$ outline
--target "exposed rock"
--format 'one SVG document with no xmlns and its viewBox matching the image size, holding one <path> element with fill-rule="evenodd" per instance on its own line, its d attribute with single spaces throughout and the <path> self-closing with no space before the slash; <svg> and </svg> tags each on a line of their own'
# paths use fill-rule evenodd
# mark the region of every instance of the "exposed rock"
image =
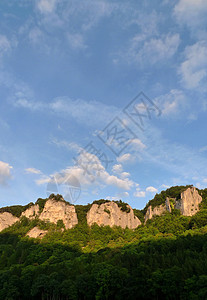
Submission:
<svg viewBox="0 0 207 300">
<path fill-rule="evenodd" d="M 169 199 L 171 198 L 167 197 L 165 202 L 166 208 L 167 211 L 171 213 L 172 209 L 171 205 L 171 201 L 169 200 L 173 200 L 174 202 L 174 199 Z"/>
<path fill-rule="evenodd" d="M 153 218 L 152 217 L 157 215 L 158 216 L 162 215 L 165 211 L 166 213 L 167 208 L 166 210 L 166 204 L 162 204 L 158 206 L 157 206 L 152 209 L 152 206 L 150 205 L 147 210 L 145 216 L 145 222 L 149 219 Z"/>
<path fill-rule="evenodd" d="M 18 218 L 14 216 L 11 213 L 5 212 L 1 213 L 0 214 L 0 231 L 1 231 L 6 228 L 10 226 L 19 220 Z"/>
<path fill-rule="evenodd" d="M 48 221 L 57 224 L 58 220 L 62 220 L 64 224 L 66 229 L 69 229 L 75 226 L 78 222 L 77 213 L 76 215 L 75 207 L 66 203 L 62 201 L 57 201 L 53 199 L 49 199 L 45 204 L 44 208 L 42 212 L 39 216 L 40 221 L 41 220 Z"/>
<path fill-rule="evenodd" d="M 181 199 L 177 201 L 176 200 L 175 208 L 180 210 L 182 215 L 187 216 L 191 216 L 195 214 L 199 211 L 199 204 L 201 203 L 202 199 L 202 198 L 195 187 L 193 187 L 189 188 L 181 193 Z"/>
<path fill-rule="evenodd" d="M 37 216 L 39 212 L 39 205 L 37 204 L 35 205 L 33 205 L 23 212 L 22 211 L 21 217 L 24 216 L 31 219 L 34 218 L 35 218 L 36 214 Z"/>
<path fill-rule="evenodd" d="M 87 214 L 87 222 L 89 226 L 90 226 L 95 223 L 99 225 L 103 225 L 105 226 L 109 225 L 111 227 L 115 225 L 124 228 L 129 227 L 127 228 L 133 229 L 137 227 L 141 224 L 140 220 L 135 216 L 133 211 L 131 207 L 127 205 L 130 210 L 130 212 L 128 213 L 121 210 L 115 202 L 108 202 L 104 203 L 100 204 L 102 205 L 94 204 L 93 204 Z"/>
<path fill-rule="evenodd" d="M 156 215 L 160 216 L 160 215 L 166 211 L 167 211 L 171 212 L 173 208 L 176 209 L 180 210 L 181 214 L 185 216 L 191 216 L 195 214 L 199 211 L 199 204 L 201 203 L 202 199 L 197 190 L 195 187 L 190 187 L 185 190 L 185 191 L 181 193 L 181 199 L 177 200 L 174 198 L 166 198 L 165 204 L 160 205 L 155 207 L 153 210 L 151 206 L 149 206 L 145 215 L 145 222 L 149 219 Z"/>
<path fill-rule="evenodd" d="M 43 230 L 42 231 L 39 227 L 35 227 L 31 229 L 27 234 L 27 236 L 31 237 L 32 238 L 41 238 L 47 234 L 47 231 Z"/>
</svg>

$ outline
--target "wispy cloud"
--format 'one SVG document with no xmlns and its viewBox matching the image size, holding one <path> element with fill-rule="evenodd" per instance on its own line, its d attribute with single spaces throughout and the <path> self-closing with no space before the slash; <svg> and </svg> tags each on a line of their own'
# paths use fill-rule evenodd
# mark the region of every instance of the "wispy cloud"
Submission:
<svg viewBox="0 0 207 300">
<path fill-rule="evenodd" d="M 135 63 L 141 66 L 148 64 L 150 62 L 151 65 L 160 62 L 164 60 L 165 61 L 171 58 L 177 51 L 178 47 L 180 43 L 180 39 L 179 34 L 174 34 L 162 35 L 157 37 L 153 37 L 149 39 L 146 39 L 146 36 L 143 36 L 139 34 L 134 36 L 131 40 L 127 51 L 126 48 L 122 55 L 122 59 L 127 59 L 128 63 Z"/>
<path fill-rule="evenodd" d="M 43 173 L 39 170 L 35 168 L 26 168 L 25 171 L 26 173 L 33 174 L 41 174 Z"/>
<path fill-rule="evenodd" d="M 174 9 L 174 14 L 178 21 L 180 25 L 181 24 L 186 25 L 196 37 L 204 37 L 206 34 L 206 29 L 207 21 L 206 17 L 207 11 L 207 2 L 204 0 L 195 0 L 197 1 L 191 0 L 179 0 Z"/>
<path fill-rule="evenodd" d="M 9 165 L 9 164 L 2 161 L 0 161 L 0 184 L 1 186 L 5 186 L 9 183 L 7 182 L 12 178 L 11 174 L 11 170 L 13 167 Z"/>
<path fill-rule="evenodd" d="M 185 58 L 184 62 L 182 62 L 178 70 L 179 75 L 180 73 L 182 83 L 186 88 L 191 89 L 198 88 L 198 87 L 202 88 L 202 85 L 205 90 L 206 90 L 207 77 L 207 59 L 206 61 L 207 53 L 207 42 L 205 41 L 199 41 L 191 46 L 187 46 L 184 52 Z"/>
<path fill-rule="evenodd" d="M 161 95 L 155 99 L 155 103 L 158 105 L 162 112 L 162 116 L 165 118 L 177 118 L 181 116 L 182 116 L 183 119 L 183 110 L 184 112 L 189 104 L 187 101 L 187 98 L 182 90 L 181 90 L 173 89 L 175 90 L 171 90 L 167 93 L 163 95 Z"/>
</svg>

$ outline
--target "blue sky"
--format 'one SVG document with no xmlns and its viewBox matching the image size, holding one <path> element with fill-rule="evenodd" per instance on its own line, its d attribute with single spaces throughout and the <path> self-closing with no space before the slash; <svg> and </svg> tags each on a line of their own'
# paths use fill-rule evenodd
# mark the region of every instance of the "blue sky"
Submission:
<svg viewBox="0 0 207 300">
<path fill-rule="evenodd" d="M 35 201 L 40 197 L 45 198 L 49 192 L 61 193 L 73 203 L 85 204 L 99 198 L 120 199 L 137 208 L 143 208 L 146 202 L 154 197 L 155 193 L 174 185 L 193 184 L 201 189 L 207 186 L 207 146 L 206 133 L 207 121 L 206 117 L 207 101 L 207 4 L 206 0 L 149 1 L 117 1 L 95 0 L 91 1 L 39 0 L 34 1 L 22 0 L 14 1 L 2 0 L 0 4 L 0 206 L 22 204 Z"/>
</svg>

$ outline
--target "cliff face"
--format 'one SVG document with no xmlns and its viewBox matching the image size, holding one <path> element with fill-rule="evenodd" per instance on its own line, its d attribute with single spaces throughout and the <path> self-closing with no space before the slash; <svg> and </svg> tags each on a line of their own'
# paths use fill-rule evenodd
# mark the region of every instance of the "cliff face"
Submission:
<svg viewBox="0 0 207 300">
<path fill-rule="evenodd" d="M 162 205 L 157 206 L 152 209 L 152 206 L 150 205 L 147 210 L 145 216 L 145 222 L 149 219 L 153 218 L 152 217 L 157 215 L 158 216 L 162 215 L 165 211 L 166 213 L 167 208 L 166 210 L 166 205 L 164 204 Z"/>
<path fill-rule="evenodd" d="M 11 213 L 5 212 L 1 213 L 0 214 L 0 231 L 1 231 L 6 228 L 10 226 L 19 220 L 18 218 L 14 216 Z"/>
<path fill-rule="evenodd" d="M 153 209 L 152 209 L 151 205 L 149 206 L 145 215 L 145 222 L 149 219 L 156 215 L 160 216 L 163 213 L 167 211 L 171 212 L 172 208 L 179 209 L 182 215 L 187 216 L 191 216 L 195 214 L 199 211 L 199 204 L 201 203 L 202 199 L 197 190 L 195 187 L 189 187 L 191 188 L 187 188 L 184 192 L 182 192 L 180 196 L 182 198 L 178 200 L 174 199 L 166 198 L 165 204 L 157 206 Z"/>
<path fill-rule="evenodd" d="M 43 211 L 40 214 L 39 210 L 39 206 L 38 204 L 34 205 L 31 206 L 27 209 L 21 214 L 20 218 L 18 218 L 7 212 L 0 213 L 0 231 L 1 231 L 5 228 L 9 227 L 17 221 L 19 221 L 21 217 L 25 217 L 30 219 L 34 219 L 35 217 L 39 217 L 40 220 L 48 221 L 52 223 L 56 223 L 59 221 L 57 220 L 62 220 L 64 224 L 66 229 L 69 229 L 73 227 L 77 224 L 78 224 L 78 220 L 76 212 L 74 206 L 70 205 L 63 201 L 57 201 L 53 199 L 50 199 L 46 201 Z M 34 233 L 34 235 L 36 234 L 38 233 Z"/>
<path fill-rule="evenodd" d="M 90 226 L 95 223 L 99 225 L 103 225 L 107 226 L 108 225 L 111 227 L 115 225 L 124 228 L 129 227 L 127 228 L 133 229 L 137 227 L 141 224 L 140 220 L 135 216 L 133 211 L 131 207 L 128 205 L 129 210 L 131 211 L 129 213 L 122 211 L 115 202 L 109 202 L 99 205 L 97 204 L 93 204 L 90 210 L 88 211 L 87 216 L 87 222 L 89 226 Z"/>
<path fill-rule="evenodd" d="M 32 219 L 36 217 L 42 220 L 57 224 L 58 220 L 62 220 L 66 229 L 73 228 L 78 222 L 75 206 L 71 205 L 66 202 L 53 198 L 49 198 L 45 203 L 44 209 L 40 212 L 40 208 L 38 204 L 32 205 L 21 214 L 20 218 L 16 217 L 9 212 L 5 212 L 0 213 L 0 231 L 10 226 L 21 219 L 21 217 L 25 217 Z M 87 222 L 89 226 L 95 223 L 99 225 L 120 226 L 123 228 L 127 227 L 131 229 L 138 227 L 141 223 L 139 219 L 135 216 L 132 208 L 128 205 L 126 206 L 129 211 L 130 212 L 122 211 L 118 204 L 112 201 L 99 204 L 93 204 L 87 214 Z M 199 211 L 199 204 L 201 203 L 202 199 L 195 187 L 186 187 L 186 190 L 181 189 L 180 199 L 172 198 L 165 196 L 166 198 L 165 203 L 153 207 L 151 204 L 147 209 L 145 216 L 145 222 L 155 216 L 159 216 L 167 211 L 171 212 L 174 208 L 180 210 L 182 215 L 187 216 L 191 216 Z M 31 232 L 31 236 L 40 236 L 41 232 L 38 233 L 37 227 L 36 230 Z M 176 193 L 176 197 L 180 196 Z"/>
<path fill-rule="evenodd" d="M 24 216 L 31 219 L 38 215 L 39 213 L 39 205 L 37 204 L 35 205 L 33 205 L 29 208 L 23 212 L 22 211 L 21 217 Z"/>
<path fill-rule="evenodd" d="M 47 232 L 47 231 L 39 229 L 38 227 L 35 227 L 31 229 L 27 234 L 27 236 L 34 238 L 41 238 L 48 233 Z"/>
<path fill-rule="evenodd" d="M 181 193 L 181 199 L 177 201 L 176 200 L 175 208 L 180 210 L 182 215 L 187 216 L 191 216 L 195 214 L 199 211 L 199 204 L 201 203 L 202 199 L 195 187 L 191 187 L 193 188 L 189 188 L 185 191 Z"/>
<path fill-rule="evenodd" d="M 76 215 L 75 207 L 64 202 L 51 199 L 49 199 L 45 204 L 44 208 L 42 212 L 39 216 L 39 219 L 42 220 L 47 221 L 47 220 L 53 223 L 57 223 L 58 220 L 62 220 L 64 224 L 66 229 L 69 229 L 75 226 L 78 222 L 77 213 Z"/>
</svg>

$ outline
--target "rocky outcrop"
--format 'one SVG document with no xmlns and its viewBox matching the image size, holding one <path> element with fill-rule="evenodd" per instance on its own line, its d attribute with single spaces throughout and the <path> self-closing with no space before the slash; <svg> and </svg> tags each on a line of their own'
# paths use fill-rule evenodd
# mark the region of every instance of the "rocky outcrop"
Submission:
<svg viewBox="0 0 207 300">
<path fill-rule="evenodd" d="M 39 205 L 37 204 L 35 205 L 33 205 L 31 206 L 23 212 L 22 211 L 21 217 L 24 216 L 31 219 L 38 215 L 39 211 Z"/>
<path fill-rule="evenodd" d="M 48 221 L 57 224 L 58 220 L 62 220 L 64 224 L 66 229 L 69 229 L 73 227 L 77 224 L 78 224 L 78 220 L 77 215 L 75 210 L 75 206 L 70 205 L 63 201 L 57 201 L 53 199 L 49 199 L 45 204 L 44 208 L 39 217 L 40 220 Z"/>
<path fill-rule="evenodd" d="M 187 216 L 191 216 L 195 214 L 199 211 L 199 204 L 201 203 L 202 199 L 197 190 L 195 187 L 193 187 L 189 188 L 181 193 L 181 199 L 176 201 L 175 206 L 175 208 L 180 210 L 182 215 Z"/>
<path fill-rule="evenodd" d="M 152 207 L 151 205 L 148 207 L 145 215 L 145 222 L 149 219 L 150 219 L 154 216 L 159 216 L 163 214 L 165 211 L 166 213 L 167 208 L 166 210 L 166 206 L 165 204 L 161 205 L 163 204 L 160 205 L 153 208 Z"/>
<path fill-rule="evenodd" d="M 32 238 L 43 238 L 47 233 L 47 231 L 43 230 L 42 231 L 39 227 L 35 227 L 31 229 L 26 235 Z"/>
<path fill-rule="evenodd" d="M 127 227 L 131 229 L 135 229 L 137 227 L 141 224 L 140 220 L 135 216 L 133 210 L 128 204 L 127 207 L 129 211 L 130 212 L 126 212 L 122 211 L 120 207 L 114 202 L 107 202 L 99 205 L 97 204 L 93 204 L 87 214 L 87 222 L 89 226 L 90 226 L 95 223 L 99 225 L 103 225 L 105 226 L 109 225 L 111 227 L 115 225 L 116 226 L 122 226 L 120 227 L 125 228 Z"/>
<path fill-rule="evenodd" d="M 19 220 L 18 218 L 14 216 L 11 213 L 5 212 L 1 213 L 0 214 L 0 231 L 1 231 L 6 228 L 10 226 Z"/>
<path fill-rule="evenodd" d="M 175 198 L 171 198 L 167 197 L 165 202 L 166 203 L 161 205 L 157 206 L 152 209 L 151 204 L 148 208 L 145 215 L 145 222 L 149 219 L 150 219 L 154 216 L 158 215 L 159 216 L 163 213 L 167 211 L 171 212 L 173 210 L 171 209 L 176 209 L 180 210 L 181 214 L 185 216 L 191 216 L 195 214 L 199 211 L 199 204 L 201 203 L 202 199 L 202 198 L 195 187 L 190 187 L 183 191 L 180 196 L 180 199 L 176 200 Z"/>
</svg>

